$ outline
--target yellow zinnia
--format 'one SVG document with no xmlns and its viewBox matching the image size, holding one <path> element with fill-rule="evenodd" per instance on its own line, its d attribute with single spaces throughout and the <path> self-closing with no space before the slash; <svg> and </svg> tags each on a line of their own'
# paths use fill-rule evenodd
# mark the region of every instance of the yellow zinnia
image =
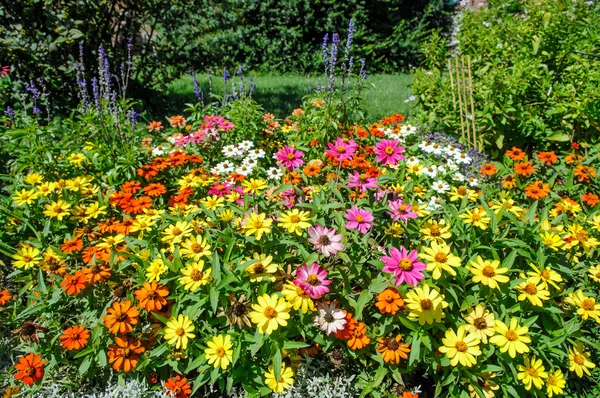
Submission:
<svg viewBox="0 0 600 398">
<path fill-rule="evenodd" d="M 308 222 L 310 213 L 307 211 L 301 211 L 297 209 L 292 209 L 282 214 L 278 219 L 279 223 L 283 228 L 287 229 L 290 234 L 295 232 L 298 236 L 302 234 L 303 230 L 308 228 L 312 225 Z"/>
<path fill-rule="evenodd" d="M 426 283 L 415 288 L 407 293 L 405 303 L 406 307 L 410 310 L 409 318 L 414 319 L 418 318 L 420 326 L 426 323 L 431 324 L 435 322 L 441 322 L 445 315 L 443 311 L 444 308 L 448 307 L 448 303 L 444 301 L 444 295 L 441 295 L 435 287 L 431 287 Z"/>
<path fill-rule="evenodd" d="M 219 335 L 213 337 L 207 344 L 208 348 L 204 349 L 206 360 L 207 358 L 209 364 L 214 365 L 215 369 L 219 367 L 223 370 L 225 370 L 233 360 L 233 352 L 232 348 L 233 346 L 230 335 Z"/>
<path fill-rule="evenodd" d="M 27 246 L 22 248 L 15 254 L 11 257 L 17 261 L 13 261 L 12 265 L 18 268 L 28 269 L 40 263 L 43 258 L 39 256 L 40 250 L 35 247 L 29 247 Z"/>
<path fill-rule="evenodd" d="M 589 369 L 595 368 L 596 365 L 590 361 L 590 353 L 585 351 L 585 348 L 581 342 L 577 342 L 573 347 L 569 348 L 569 370 L 575 372 L 579 378 L 583 377 L 583 373 L 588 374 L 586 375 L 591 376 L 591 373 Z"/>
<path fill-rule="evenodd" d="M 432 271 L 432 277 L 436 280 L 440 278 L 443 270 L 447 271 L 450 275 L 455 276 L 456 272 L 453 267 L 460 267 L 461 263 L 461 259 L 450 252 L 450 246 L 443 244 L 439 244 L 435 241 L 432 241 L 431 247 L 423 249 L 425 253 L 420 253 L 419 256 L 427 262 L 427 271 Z"/>
<path fill-rule="evenodd" d="M 146 270 L 146 274 L 145 275 L 149 282 L 154 280 L 160 281 L 160 277 L 163 273 L 167 272 L 168 268 L 164 263 L 162 259 L 157 258 L 151 262 Z"/>
<path fill-rule="evenodd" d="M 179 278 L 178 280 L 183 286 L 185 290 L 195 291 L 201 286 L 206 285 L 211 279 L 211 268 L 204 270 L 204 263 L 203 259 L 198 261 L 187 264 L 186 268 L 181 270 L 181 272 L 184 276 Z"/>
<path fill-rule="evenodd" d="M 258 297 L 258 304 L 253 304 L 252 307 L 253 311 L 249 314 L 252 322 L 257 324 L 259 333 L 264 334 L 270 334 L 280 326 L 287 326 L 287 321 L 290 317 L 289 312 L 290 310 L 289 305 L 283 297 L 278 297 L 277 293 L 270 296 L 268 294 L 264 294 Z"/>
<path fill-rule="evenodd" d="M 12 197 L 13 202 L 14 202 L 19 206 L 28 205 L 32 204 L 38 197 L 40 195 L 33 189 L 29 190 L 23 189 L 19 192 L 17 191 Z"/>
<path fill-rule="evenodd" d="M 57 218 L 58 221 L 62 221 L 65 216 L 69 214 L 69 209 L 72 206 L 60 198 L 58 201 L 50 203 L 45 205 L 45 209 L 43 212 L 43 214 L 51 218 Z"/>
<path fill-rule="evenodd" d="M 508 352 L 508 353 L 511 358 L 515 358 L 516 353 L 522 354 L 529 351 L 527 344 L 531 343 L 531 338 L 526 335 L 528 332 L 528 327 L 518 325 L 518 321 L 516 318 L 512 318 L 510 322 L 510 326 L 507 326 L 504 322 L 497 320 L 495 322 L 495 330 L 498 334 L 490 338 L 490 343 L 497 345 L 502 353 Z"/>
<path fill-rule="evenodd" d="M 478 227 L 483 230 L 487 229 L 488 225 L 491 221 L 491 218 L 487 216 L 487 214 L 483 208 L 479 207 L 472 210 L 466 208 L 466 213 L 460 214 L 459 217 L 463 219 L 465 224 L 471 224 L 476 227 Z"/>
<path fill-rule="evenodd" d="M 566 381 L 562 372 L 559 368 L 558 370 L 557 370 L 548 374 L 548 378 L 546 380 L 548 397 L 551 398 L 554 394 L 558 395 L 562 395 L 564 393 L 564 389 L 566 385 Z"/>
<path fill-rule="evenodd" d="M 438 243 L 442 244 L 444 241 L 452 236 L 449 226 L 446 225 L 446 220 L 442 218 L 439 222 L 435 220 L 428 221 L 423 224 L 420 229 L 421 234 L 421 240 L 434 240 Z"/>
<path fill-rule="evenodd" d="M 242 184 L 244 188 L 244 192 L 247 193 L 249 192 L 253 194 L 257 194 L 261 191 L 267 188 L 267 185 L 265 181 L 252 178 L 248 180 L 245 180 Z"/>
<path fill-rule="evenodd" d="M 497 260 L 489 261 L 491 260 L 484 260 L 481 256 L 477 256 L 476 261 L 471 260 L 470 265 L 471 266 L 466 268 L 473 274 L 473 282 L 482 284 L 488 286 L 492 289 L 500 289 L 498 283 L 505 283 L 509 282 L 509 278 L 503 274 L 508 273 L 508 268 L 500 267 L 500 262 Z"/>
<path fill-rule="evenodd" d="M 211 254 L 210 247 L 212 247 L 208 244 L 207 240 L 200 235 L 196 235 L 198 236 L 191 237 L 184 241 L 181 245 L 180 254 L 187 259 L 191 259 L 195 261 L 199 261 L 201 257 L 205 256 L 207 257 Z"/>
<path fill-rule="evenodd" d="M 188 339 L 194 338 L 196 336 L 192 332 L 195 330 L 192 322 L 189 317 L 179 314 L 177 318 L 171 318 L 166 324 L 164 337 L 170 345 L 175 345 L 175 348 L 185 350 L 188 344 Z"/>
<path fill-rule="evenodd" d="M 577 312 L 582 318 L 583 320 L 587 320 L 591 316 L 596 322 L 600 323 L 600 303 L 596 305 L 595 299 L 591 297 L 585 296 L 581 289 L 576 292 L 577 293 L 572 293 L 567 297 L 565 301 L 572 304 L 576 305 L 578 307 Z"/>
<path fill-rule="evenodd" d="M 282 293 L 287 301 L 288 301 L 294 310 L 299 310 L 305 314 L 310 310 L 312 312 L 316 311 L 316 308 L 312 299 L 300 286 L 296 286 L 293 282 L 287 280 L 282 290 Z"/>
<path fill-rule="evenodd" d="M 459 362 L 462 366 L 471 367 L 477 363 L 476 357 L 482 353 L 479 348 L 480 340 L 474 333 L 468 333 L 464 324 L 457 329 L 456 334 L 452 328 L 446 330 L 445 336 L 442 340 L 443 345 L 439 349 L 440 352 L 445 353 L 450 360 L 450 364 L 453 366 L 457 366 Z"/>
<path fill-rule="evenodd" d="M 519 284 L 516 288 L 520 293 L 517 300 L 522 301 L 528 299 L 532 305 L 542 307 L 543 305 L 542 300 L 547 301 L 550 297 L 549 298 L 550 293 L 543 284 L 538 284 L 534 279 L 530 278 L 529 279 Z"/>
<path fill-rule="evenodd" d="M 535 355 L 531 360 L 526 356 L 524 356 L 524 365 L 517 365 L 517 369 L 521 372 L 517 374 L 518 380 L 521 380 L 525 385 L 526 390 L 531 390 L 532 383 L 538 390 L 542 388 L 543 384 L 543 379 L 547 378 L 548 376 L 543 365 L 541 359 L 536 359 Z"/>
<path fill-rule="evenodd" d="M 250 265 L 245 269 L 245 276 L 249 277 L 251 282 L 261 282 L 264 280 L 273 282 L 277 279 L 274 275 L 278 268 L 278 264 L 272 263 L 273 257 L 269 255 L 263 254 L 254 253 L 253 256 L 257 261 Z"/>
<path fill-rule="evenodd" d="M 170 224 L 162 233 L 162 241 L 168 243 L 172 245 L 174 244 L 181 243 L 184 238 L 188 236 L 192 230 L 192 226 L 189 222 L 185 221 L 177 221 L 175 225 Z"/>
<path fill-rule="evenodd" d="M 495 335 L 495 318 L 493 313 L 486 309 L 484 304 L 478 304 L 474 309 L 472 308 L 468 309 L 468 314 L 462 317 L 469 323 L 465 326 L 468 332 L 472 333 L 486 345 L 488 341 L 488 337 Z"/>
<path fill-rule="evenodd" d="M 275 374 L 273 365 L 268 366 L 268 372 L 264 374 L 265 378 L 265 383 L 272 391 L 276 393 L 280 393 L 291 386 L 294 382 L 293 376 L 294 376 L 293 370 L 282 362 L 281 367 L 280 376 L 279 380 L 275 380 Z"/>
<path fill-rule="evenodd" d="M 264 233 L 270 233 L 271 231 L 270 227 L 273 221 L 269 218 L 266 218 L 266 214 L 262 213 L 258 214 L 252 213 L 245 218 L 245 223 L 242 228 L 246 231 L 246 236 L 255 235 L 256 240 L 260 240 Z"/>
</svg>

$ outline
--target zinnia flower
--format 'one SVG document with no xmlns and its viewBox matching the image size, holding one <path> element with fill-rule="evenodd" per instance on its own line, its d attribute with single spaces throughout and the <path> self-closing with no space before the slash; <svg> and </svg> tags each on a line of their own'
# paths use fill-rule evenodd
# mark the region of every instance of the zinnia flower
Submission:
<svg viewBox="0 0 600 398">
<path fill-rule="evenodd" d="M 393 201 L 388 203 L 392 211 L 387 213 L 393 216 L 393 221 L 401 220 L 408 223 L 408 219 L 418 218 L 418 214 L 412 210 L 412 206 L 403 202 L 402 200 Z"/>
<path fill-rule="evenodd" d="M 401 359 L 407 360 L 408 356 L 407 354 L 411 351 L 408 344 L 402 343 L 402 335 L 398 335 L 394 337 L 384 338 L 380 338 L 377 340 L 379 343 L 377 350 L 381 355 L 384 361 L 387 363 L 399 364 Z"/>
<path fill-rule="evenodd" d="M 83 326 L 77 326 L 77 325 L 67 329 L 63 331 L 63 333 L 60 338 L 60 343 L 65 349 L 70 350 L 78 350 L 84 347 L 88 343 L 88 339 L 90 336 L 89 331 Z"/>
<path fill-rule="evenodd" d="M 531 343 L 531 338 L 527 336 L 528 331 L 528 327 L 524 326 L 519 326 L 517 318 L 512 318 L 509 326 L 498 320 L 495 321 L 495 329 L 498 334 L 490 338 L 490 343 L 497 345 L 502 353 L 508 352 L 508 353 L 511 358 L 515 358 L 516 353 L 522 354 L 529 351 L 527 344 Z"/>
<path fill-rule="evenodd" d="M 344 311 L 337 307 L 335 301 L 330 303 L 321 303 L 318 307 L 318 315 L 313 318 L 314 325 L 319 327 L 328 335 L 343 329 L 346 323 L 347 323 Z"/>
<path fill-rule="evenodd" d="M 336 161 L 340 162 L 344 160 L 351 160 L 358 147 L 358 145 L 354 140 L 350 140 L 342 137 L 338 137 L 334 143 L 327 143 L 329 149 L 325 151 L 325 154 L 328 155 Z"/>
<path fill-rule="evenodd" d="M 543 379 L 548 377 L 548 374 L 546 372 L 541 360 L 536 358 L 535 355 L 531 360 L 526 356 L 524 356 L 524 365 L 517 365 L 517 369 L 519 372 L 517 375 L 518 380 L 521 380 L 525 385 L 526 390 L 531 390 L 532 383 L 538 390 L 542 388 L 543 384 Z"/>
<path fill-rule="evenodd" d="M 268 367 L 268 372 L 264 373 L 265 379 L 265 383 L 272 391 L 276 393 L 280 393 L 291 386 L 294 382 L 293 376 L 294 376 L 293 370 L 285 365 L 285 363 L 282 363 L 281 366 L 280 376 L 279 380 L 276 380 L 275 375 L 273 364 Z"/>
<path fill-rule="evenodd" d="M 166 298 L 169 294 L 168 290 L 163 284 L 158 284 L 156 280 L 149 283 L 144 281 L 142 287 L 134 292 L 136 300 L 138 300 L 140 307 L 145 308 L 147 312 L 160 311 L 167 303 Z"/>
<path fill-rule="evenodd" d="M 317 263 L 313 263 L 309 268 L 305 263 L 296 270 L 297 279 L 292 282 L 296 285 L 299 286 L 314 299 L 318 299 L 329 291 L 328 285 L 330 285 L 333 281 L 325 279 L 328 275 L 327 271 L 323 269 Z"/>
<path fill-rule="evenodd" d="M 120 371 L 122 367 L 125 372 L 133 370 L 139 360 L 139 355 L 145 351 L 145 348 L 141 346 L 141 342 L 134 339 L 133 337 L 115 337 L 114 341 L 115 343 L 108 346 L 108 353 L 109 363 L 113 364 L 112 366 L 115 371 Z"/>
<path fill-rule="evenodd" d="M 168 391 L 168 394 L 174 398 L 187 398 L 191 395 L 192 391 L 191 387 L 189 383 L 187 383 L 187 378 L 183 378 L 178 375 L 174 378 L 169 378 L 163 387 Z"/>
<path fill-rule="evenodd" d="M 477 363 L 476 357 L 482 354 L 482 353 L 479 347 L 480 339 L 473 333 L 468 332 L 464 324 L 458 328 L 456 332 L 450 328 L 445 331 L 445 338 L 442 339 L 443 346 L 439 347 L 439 351 L 445 354 L 450 360 L 450 364 L 453 366 L 457 366 L 459 362 L 462 366 L 471 367 Z"/>
<path fill-rule="evenodd" d="M 349 175 L 349 180 L 347 184 L 348 188 L 359 188 L 361 192 L 365 192 L 368 188 L 378 188 L 377 178 L 369 177 L 369 175 L 365 173 L 362 174 L 355 170 L 352 172 L 354 173 Z"/>
<path fill-rule="evenodd" d="M 577 342 L 575 345 L 569 348 L 569 370 L 575 372 L 579 378 L 583 377 L 583 372 L 589 376 L 591 376 L 590 368 L 591 369 L 595 368 L 596 365 L 590 361 L 590 353 L 585 351 L 585 348 L 581 342 Z"/>
<path fill-rule="evenodd" d="M 258 297 L 258 304 L 253 304 L 252 307 L 253 311 L 249 314 L 252 322 L 257 324 L 259 333 L 269 335 L 280 326 L 287 326 L 287 321 L 290 317 L 289 312 L 289 305 L 283 297 L 278 297 L 277 293 L 270 296 L 268 294 L 264 294 Z"/>
<path fill-rule="evenodd" d="M 164 336 L 169 345 L 175 345 L 175 348 L 185 350 L 188 344 L 188 339 L 194 338 L 196 334 L 193 334 L 194 328 L 193 324 L 190 318 L 181 314 L 179 314 L 177 318 L 172 318 L 168 321 L 164 330 L 165 332 Z"/>
<path fill-rule="evenodd" d="M 374 219 L 373 215 L 367 210 L 359 209 L 355 206 L 350 209 L 346 210 L 346 215 L 343 217 L 349 220 L 344 227 L 351 229 L 355 229 L 364 234 L 370 229 L 372 225 L 371 223 Z"/>
<path fill-rule="evenodd" d="M 404 157 L 402 154 L 404 151 L 404 147 L 400 146 L 398 140 L 391 140 L 383 139 L 376 144 L 373 152 L 377 155 L 375 161 L 383 163 L 383 165 L 396 165 L 398 161 L 404 159 Z"/>
<path fill-rule="evenodd" d="M 103 319 L 105 326 L 109 329 L 109 333 L 114 334 L 123 334 L 131 332 L 133 330 L 132 326 L 138 323 L 139 310 L 136 306 L 132 306 L 131 300 L 127 300 L 121 303 L 115 301 L 110 309 L 109 307 L 106 314 Z"/>
<path fill-rule="evenodd" d="M 275 158 L 277 159 L 280 166 L 286 167 L 289 172 L 300 166 L 305 162 L 302 159 L 304 152 L 300 151 L 286 145 L 275 154 Z"/>
<path fill-rule="evenodd" d="M 233 360 L 233 352 L 232 348 L 233 346 L 230 335 L 219 335 L 214 337 L 206 343 L 208 347 L 204 350 L 206 358 L 209 364 L 214 366 L 216 368 L 226 369 Z"/>
<path fill-rule="evenodd" d="M 339 251 L 343 250 L 344 246 L 340 243 L 342 238 L 342 234 L 336 234 L 336 230 L 333 228 L 327 228 L 318 224 L 308 229 L 308 236 L 309 234 L 308 242 L 314 244 L 314 249 L 322 253 L 325 257 L 329 257 L 330 255 L 334 255 Z"/>
<path fill-rule="evenodd" d="M 386 288 L 383 292 L 376 296 L 376 306 L 382 314 L 387 313 L 394 315 L 400 310 L 401 312 L 404 308 L 404 300 L 395 288 Z"/>
<path fill-rule="evenodd" d="M 44 377 L 44 364 L 48 361 L 42 360 L 40 354 L 29 353 L 25 356 L 18 358 L 18 363 L 14 365 L 15 368 L 18 372 L 14 375 L 15 379 L 24 381 L 23 383 L 30 386 L 39 381 Z"/>
<path fill-rule="evenodd" d="M 382 272 L 392 273 L 396 276 L 395 286 L 399 285 L 403 282 L 416 286 L 424 277 L 422 271 L 426 269 L 426 265 L 418 260 L 418 254 L 416 250 L 412 250 L 409 254 L 407 251 L 402 245 L 399 250 L 396 248 L 390 248 L 390 256 L 382 256 L 381 259 L 385 264 Z"/>
</svg>

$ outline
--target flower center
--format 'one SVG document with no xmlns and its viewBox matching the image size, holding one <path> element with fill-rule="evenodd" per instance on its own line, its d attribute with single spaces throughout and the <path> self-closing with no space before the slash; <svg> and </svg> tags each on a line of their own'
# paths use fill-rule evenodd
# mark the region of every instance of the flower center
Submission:
<svg viewBox="0 0 600 398">
<path fill-rule="evenodd" d="M 463 341 L 457 341 L 455 347 L 458 352 L 463 352 L 467 351 L 468 347 L 466 343 Z"/>
<path fill-rule="evenodd" d="M 527 369 L 527 373 L 533 378 L 537 378 L 538 376 L 538 371 L 534 368 L 531 367 Z"/>
<path fill-rule="evenodd" d="M 465 186 L 461 186 L 457 189 L 457 193 L 462 196 L 466 195 L 467 193 L 467 188 Z"/>
<path fill-rule="evenodd" d="M 175 227 L 174 227 L 171 232 L 171 233 L 173 236 L 177 236 L 181 234 L 182 232 L 179 228 Z"/>
<path fill-rule="evenodd" d="M 215 351 L 215 355 L 220 358 L 224 356 L 225 356 L 225 351 L 222 347 L 218 347 Z"/>
<path fill-rule="evenodd" d="M 422 310 L 430 310 L 433 306 L 433 302 L 429 299 L 424 299 L 420 301 L 420 305 Z"/>
<path fill-rule="evenodd" d="M 327 323 L 331 323 L 335 321 L 335 320 L 334 316 L 330 313 L 327 313 L 324 317 L 324 319 Z"/>
<path fill-rule="evenodd" d="M 542 270 L 540 274 L 542 277 L 542 278 L 546 279 L 550 279 L 550 272 L 547 270 Z"/>
<path fill-rule="evenodd" d="M 514 341 L 518 339 L 518 336 L 516 332 L 512 330 L 508 330 L 505 335 L 505 338 L 510 341 Z"/>
<path fill-rule="evenodd" d="M 300 217 L 297 215 L 293 215 L 291 216 L 290 217 L 290 223 L 298 223 L 300 221 Z"/>
<path fill-rule="evenodd" d="M 587 311 L 594 311 L 595 307 L 595 300 L 594 300 L 590 298 L 585 298 L 587 299 L 582 300 L 581 307 L 582 308 Z"/>
<path fill-rule="evenodd" d="M 131 351 L 129 348 L 123 348 L 121 352 L 121 355 L 124 357 L 128 357 L 130 355 Z"/>
<path fill-rule="evenodd" d="M 35 368 L 33 367 L 29 367 L 25 369 L 24 372 L 27 376 L 33 376 L 31 375 L 35 374 Z"/>
<path fill-rule="evenodd" d="M 319 285 L 319 279 L 317 275 L 315 274 L 310 274 L 307 278 L 307 283 L 313 286 L 316 286 L 318 283 Z"/>
<path fill-rule="evenodd" d="M 175 334 L 180 337 L 185 335 L 185 329 L 181 327 L 180 327 L 175 330 Z"/>
<path fill-rule="evenodd" d="M 195 253 L 200 253 L 202 249 L 202 247 L 201 245 L 197 243 L 193 243 L 191 246 L 191 250 Z"/>
<path fill-rule="evenodd" d="M 483 330 L 487 328 L 487 324 L 486 320 L 482 317 L 478 317 L 480 318 L 476 318 L 473 322 L 474 327 L 479 330 Z"/>
<path fill-rule="evenodd" d="M 27 263 L 32 261 L 32 257 L 28 255 L 24 255 L 23 258 L 23 262 Z"/>
<path fill-rule="evenodd" d="M 240 316 L 244 315 L 246 311 L 246 307 L 244 304 L 240 303 L 236 303 L 233 307 L 233 314 L 239 317 Z"/>
<path fill-rule="evenodd" d="M 549 375 L 546 382 L 550 386 L 555 386 L 557 385 L 557 381 L 555 377 L 553 375 Z"/>
<path fill-rule="evenodd" d="M 578 354 L 574 356 L 574 362 L 579 365 L 583 365 L 585 362 L 585 357 L 582 355 Z"/>
<path fill-rule="evenodd" d="M 321 235 L 323 236 L 319 237 L 318 242 L 321 245 L 326 246 L 330 244 L 331 242 L 328 236 L 326 235 Z"/>
<path fill-rule="evenodd" d="M 395 151 L 393 147 L 391 146 L 387 146 L 384 151 L 387 155 L 392 155 L 394 152 Z"/>
<path fill-rule="evenodd" d="M 437 237 L 441 235 L 440 228 L 436 225 L 432 225 L 430 228 L 430 235 L 433 237 Z"/>
<path fill-rule="evenodd" d="M 72 333 L 70 336 L 71 339 L 74 340 L 79 340 L 79 333 Z"/>
<path fill-rule="evenodd" d="M 538 291 L 537 288 L 537 286 L 533 283 L 529 283 L 525 286 L 524 290 L 526 294 L 531 295 L 536 295 Z"/>
<path fill-rule="evenodd" d="M 257 274 L 261 274 L 265 272 L 265 268 L 263 264 L 261 263 L 257 263 L 254 267 L 254 273 Z"/>
<path fill-rule="evenodd" d="M 387 349 L 392 351 L 396 351 L 400 346 L 396 340 L 397 339 L 389 339 L 386 345 L 387 345 Z"/>
<path fill-rule="evenodd" d="M 437 252 L 434 258 L 436 262 L 441 263 L 445 263 L 447 260 L 447 256 L 446 254 L 442 252 Z"/>
<path fill-rule="evenodd" d="M 190 273 L 189 278 L 196 282 L 201 281 L 203 277 L 203 272 L 199 270 L 195 269 Z"/>
<path fill-rule="evenodd" d="M 253 222 L 253 225 L 255 229 L 259 229 L 262 228 L 263 225 L 261 220 L 257 220 Z"/>
<path fill-rule="evenodd" d="M 114 317 L 119 322 L 125 322 L 128 317 L 127 314 L 121 313 L 120 313 Z"/>
<path fill-rule="evenodd" d="M 266 318 L 271 319 L 276 318 L 278 313 L 277 312 L 273 307 L 266 307 L 263 313 Z"/>
<path fill-rule="evenodd" d="M 401 260 L 399 264 L 400 269 L 401 269 L 406 272 L 411 271 L 413 268 L 413 262 L 409 258 L 405 258 Z"/>
<path fill-rule="evenodd" d="M 360 223 L 364 222 L 364 217 L 361 215 L 357 215 L 355 218 L 356 222 Z"/>
<path fill-rule="evenodd" d="M 472 217 L 473 222 L 479 221 L 481 218 L 481 216 L 477 213 L 473 213 L 471 219 Z"/>
<path fill-rule="evenodd" d="M 494 277 L 495 275 L 495 269 L 494 267 L 490 265 L 486 265 L 482 270 L 482 273 L 485 277 L 490 278 Z"/>
<path fill-rule="evenodd" d="M 286 157 L 287 157 L 288 160 L 293 160 L 295 159 L 295 155 L 293 153 L 289 152 Z"/>
<path fill-rule="evenodd" d="M 345 147 L 340 145 L 336 149 L 338 153 L 342 154 L 346 152 L 346 151 Z"/>
<path fill-rule="evenodd" d="M 583 230 L 576 233 L 575 236 L 578 241 L 586 242 L 588 240 L 589 236 L 587 231 L 583 231 Z"/>
</svg>

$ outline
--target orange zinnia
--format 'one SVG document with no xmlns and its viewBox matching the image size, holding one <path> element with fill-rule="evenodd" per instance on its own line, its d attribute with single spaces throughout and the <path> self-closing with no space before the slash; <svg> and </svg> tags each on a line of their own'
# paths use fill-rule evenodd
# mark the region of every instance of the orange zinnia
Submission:
<svg viewBox="0 0 600 398">
<path fill-rule="evenodd" d="M 529 176 L 530 175 L 534 172 L 535 172 L 535 168 L 533 166 L 530 161 L 524 161 L 526 162 L 519 163 L 515 165 L 514 170 L 516 173 L 525 177 Z"/>
<path fill-rule="evenodd" d="M 86 288 L 88 282 L 88 278 L 80 271 L 76 271 L 73 275 L 65 275 L 64 280 L 59 284 L 68 295 L 77 295 L 81 291 Z"/>
<path fill-rule="evenodd" d="M 130 231 L 130 229 L 133 225 L 134 223 L 134 219 L 130 218 L 124 218 L 122 222 L 117 222 L 113 225 L 113 229 L 116 233 L 124 235 L 129 235 Z"/>
<path fill-rule="evenodd" d="M 408 355 L 407 354 L 411 351 L 408 344 L 401 343 L 402 335 L 397 335 L 396 337 L 382 338 L 378 338 L 379 345 L 377 351 L 381 353 L 382 357 L 386 363 L 390 363 L 399 364 L 401 359 L 407 359 Z"/>
<path fill-rule="evenodd" d="M 583 156 L 576 154 L 572 153 L 565 155 L 565 160 L 566 164 L 570 164 L 577 163 L 583 159 Z"/>
<path fill-rule="evenodd" d="M 507 188 L 509 189 L 515 187 L 517 181 L 513 174 L 507 176 L 502 179 L 502 186 L 503 188 Z"/>
<path fill-rule="evenodd" d="M 162 122 L 158 121 L 152 121 L 147 125 L 148 132 L 152 132 L 157 131 L 157 132 L 163 129 Z"/>
<path fill-rule="evenodd" d="M 317 164 L 310 162 L 308 165 L 303 168 L 303 172 L 306 176 L 310 176 L 309 177 L 318 175 L 321 171 L 321 169 Z"/>
<path fill-rule="evenodd" d="M 61 246 L 60 249 L 65 253 L 69 254 L 73 252 L 77 252 L 82 250 L 83 246 L 83 241 L 79 239 L 75 236 L 73 239 L 65 241 Z"/>
<path fill-rule="evenodd" d="M 413 393 L 409 391 L 405 391 L 403 394 L 398 397 L 399 398 L 419 398 L 418 394 L 413 394 Z"/>
<path fill-rule="evenodd" d="M 172 127 L 181 127 L 185 125 L 186 121 L 184 117 L 179 115 L 175 115 L 177 116 L 171 116 L 169 120 Z"/>
<path fill-rule="evenodd" d="M 590 182 L 591 178 L 595 178 L 596 174 L 595 169 L 590 167 L 579 164 L 580 165 L 577 165 L 574 171 L 574 174 L 579 182 Z"/>
<path fill-rule="evenodd" d="M 84 267 L 81 271 L 85 276 L 91 285 L 98 283 L 102 283 L 103 282 L 111 277 L 110 269 L 111 268 L 96 264 L 91 267 Z"/>
<path fill-rule="evenodd" d="M 480 173 L 484 175 L 491 176 L 495 175 L 497 171 L 497 167 L 494 165 L 490 163 L 487 163 L 487 164 L 480 168 Z"/>
<path fill-rule="evenodd" d="M 376 305 L 382 314 L 388 313 L 392 314 L 396 314 L 398 310 L 403 311 L 404 307 L 404 301 L 401 295 L 393 288 L 386 288 L 383 292 L 376 296 Z"/>
<path fill-rule="evenodd" d="M 514 161 L 520 161 L 524 159 L 526 155 L 526 153 L 525 152 L 518 148 L 513 146 L 514 147 L 510 150 L 505 151 L 505 155 Z"/>
<path fill-rule="evenodd" d="M 4 306 L 12 297 L 8 290 L 4 289 L 5 290 L 0 291 L 0 306 Z"/>
<path fill-rule="evenodd" d="M 558 162 L 559 160 L 554 151 L 551 151 L 547 152 L 543 151 L 537 154 L 537 156 L 540 162 L 544 162 L 547 166 L 550 166 Z"/>
<path fill-rule="evenodd" d="M 141 342 L 129 337 L 119 338 L 121 337 L 115 337 L 115 344 L 108 345 L 108 351 L 109 363 L 111 363 L 114 370 L 120 371 L 122 367 L 125 372 L 129 372 L 136 366 L 139 359 L 139 355 L 145 351 L 145 348 L 141 346 Z"/>
<path fill-rule="evenodd" d="M 395 114 L 393 115 L 388 117 L 384 117 L 381 121 L 382 124 L 387 125 L 391 124 L 400 123 L 404 120 L 404 116 L 400 114 Z"/>
<path fill-rule="evenodd" d="M 346 323 L 343 328 L 344 329 L 337 330 L 335 333 L 335 337 L 339 339 L 347 339 L 351 338 L 354 328 L 358 325 L 358 321 L 357 321 L 353 318 L 352 314 L 344 310 L 342 311 L 345 313 L 345 317 Z"/>
<path fill-rule="evenodd" d="M 371 340 L 366 334 L 367 330 L 365 324 L 361 322 L 356 325 L 353 330 L 352 334 L 347 343 L 349 347 L 353 350 L 359 350 L 363 348 L 369 344 Z"/>
<path fill-rule="evenodd" d="M 600 198 L 596 195 L 592 193 L 586 193 L 582 194 L 582 201 L 588 205 L 592 207 L 599 203 L 600 202 Z"/>
<path fill-rule="evenodd" d="M 18 372 L 14 376 L 16 380 L 22 379 L 23 383 L 27 385 L 32 385 L 36 382 L 40 381 L 44 376 L 44 364 L 48 361 L 42 360 L 40 354 L 29 353 L 25 356 L 18 359 L 19 363 L 13 365 Z"/>
<path fill-rule="evenodd" d="M 543 198 L 547 196 L 551 191 L 548 184 L 544 183 L 541 181 L 537 181 L 525 187 L 525 192 L 526 196 L 535 200 Z"/>
<path fill-rule="evenodd" d="M 128 181 L 124 183 L 123 183 L 121 187 L 122 191 L 126 193 L 135 193 L 141 189 L 141 185 L 140 182 L 134 181 Z"/>
<path fill-rule="evenodd" d="M 292 172 L 284 175 L 283 178 L 285 184 L 288 184 L 297 185 L 301 182 L 301 178 L 300 174 L 296 171 Z"/>
<path fill-rule="evenodd" d="M 133 330 L 132 326 L 138 323 L 139 310 L 136 306 L 132 306 L 131 300 L 127 300 L 122 303 L 114 302 L 112 308 L 107 309 L 107 315 L 103 317 L 105 326 L 109 329 L 109 333 L 114 334 L 120 333 L 122 334 L 130 332 Z"/>
<path fill-rule="evenodd" d="M 153 197 L 157 197 L 167 192 L 167 191 L 164 185 L 160 183 L 152 183 L 145 187 L 143 190 L 147 195 Z"/>
<path fill-rule="evenodd" d="M 82 348 L 87 345 L 90 335 L 88 330 L 83 326 L 77 326 L 77 325 L 64 330 L 60 338 L 60 342 L 63 347 L 68 350 L 78 350 Z"/>
<path fill-rule="evenodd" d="M 169 295 L 169 291 L 164 285 L 160 284 L 154 279 L 151 283 L 145 282 L 143 283 L 143 287 L 135 291 L 135 297 L 138 301 L 141 308 L 145 308 L 149 312 L 160 310 L 165 306 L 167 302 L 165 298 Z"/>
<path fill-rule="evenodd" d="M 176 398 L 188 398 L 192 391 L 190 384 L 187 383 L 187 378 L 182 378 L 179 375 L 174 378 L 169 378 L 167 382 L 166 382 L 164 386 L 169 392 L 169 396 Z"/>
</svg>

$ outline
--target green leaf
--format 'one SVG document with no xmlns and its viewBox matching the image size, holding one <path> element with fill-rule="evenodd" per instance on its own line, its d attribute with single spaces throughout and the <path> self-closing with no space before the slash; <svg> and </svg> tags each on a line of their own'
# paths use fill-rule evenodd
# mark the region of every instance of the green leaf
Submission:
<svg viewBox="0 0 600 398">
<path fill-rule="evenodd" d="M 355 315 L 355 319 L 360 320 L 358 321 L 362 320 L 362 313 L 366 304 L 372 300 L 374 296 L 373 295 L 369 290 L 363 290 L 360 295 L 357 301 L 355 309 L 356 311 Z"/>
<path fill-rule="evenodd" d="M 419 359 L 420 351 L 420 347 L 421 343 L 420 338 L 420 334 L 414 334 L 413 341 L 412 341 L 410 349 L 411 349 L 409 357 L 408 364 L 410 366 L 416 361 Z"/>
<path fill-rule="evenodd" d="M 310 346 L 311 345 L 304 342 L 289 341 L 285 341 L 283 344 L 283 349 L 292 349 L 305 348 Z"/>
<path fill-rule="evenodd" d="M 91 356 L 87 356 L 81 364 L 79 368 L 79 374 L 81 375 L 85 374 L 90 367 L 92 363 L 92 359 Z"/>
<path fill-rule="evenodd" d="M 278 347 L 275 352 L 275 353 L 272 358 L 275 380 L 279 380 L 281 375 L 282 360 L 282 356 L 281 349 Z"/>
</svg>

